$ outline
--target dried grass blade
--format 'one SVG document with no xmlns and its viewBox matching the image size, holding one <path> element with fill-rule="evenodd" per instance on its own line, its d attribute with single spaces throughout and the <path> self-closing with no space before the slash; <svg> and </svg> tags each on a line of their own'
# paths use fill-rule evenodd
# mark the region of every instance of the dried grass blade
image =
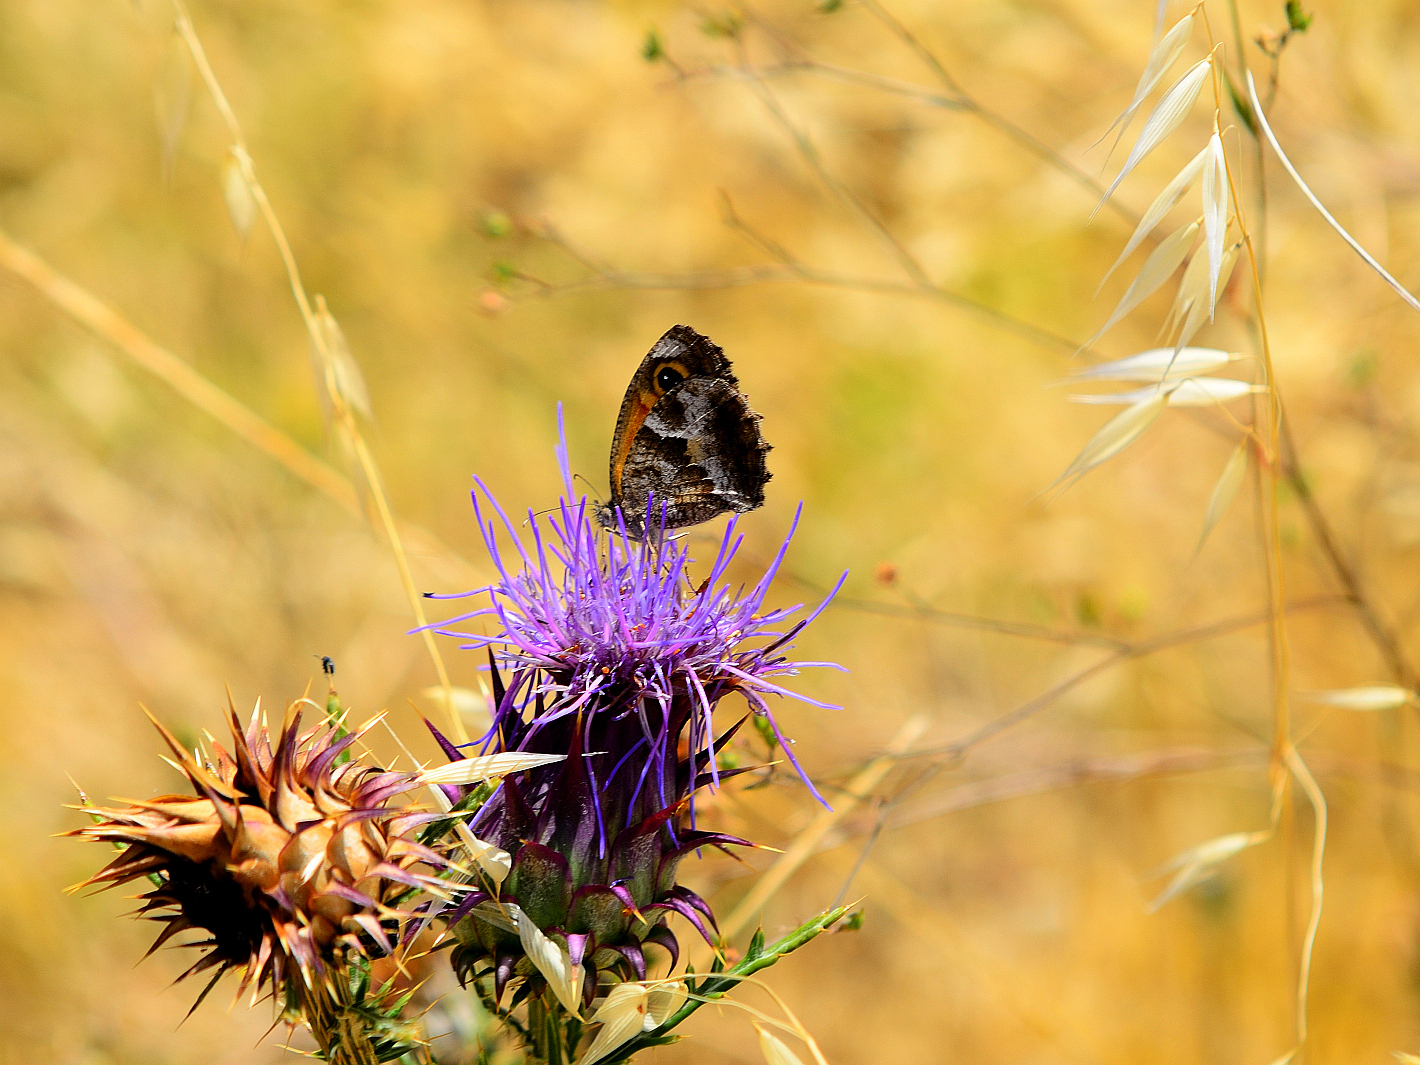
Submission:
<svg viewBox="0 0 1420 1065">
<path fill-rule="evenodd" d="M 190 111 L 192 88 L 192 63 L 189 51 L 180 36 L 174 32 L 165 50 L 154 86 L 155 115 L 162 149 L 162 171 L 165 184 L 171 182 L 176 149 Z"/>
<path fill-rule="evenodd" d="M 1209 280 L 1206 255 L 1196 255 L 1180 286 L 1180 296 L 1184 301 L 1177 306 L 1182 322 L 1175 343 L 1181 351 L 1210 317 L 1211 309 L 1208 290 Z M 1220 289 L 1225 289 L 1238 255 L 1239 245 L 1234 243 L 1223 255 L 1219 270 L 1218 282 Z"/>
<path fill-rule="evenodd" d="M 1086 445 L 1067 469 L 1051 487 L 1078 478 L 1115 455 L 1139 438 L 1161 414 L 1167 404 L 1168 394 L 1155 388 L 1149 397 L 1136 403 L 1122 411 L 1104 425 Z"/>
<path fill-rule="evenodd" d="M 421 783 L 428 784 L 457 785 L 473 784 L 509 774 L 558 762 L 565 759 L 564 755 L 532 754 L 503 752 L 495 754 L 464 759 L 423 771 L 420 775 Z"/>
<path fill-rule="evenodd" d="M 648 1007 L 645 1023 L 645 1030 L 650 1030 L 661 1025 L 684 1005 L 688 997 L 688 989 L 682 980 L 665 980 L 648 986 Z"/>
<path fill-rule="evenodd" d="M 1177 407 L 1193 407 L 1208 406 L 1230 401 L 1264 390 L 1263 386 L 1233 379 L 1205 377 L 1189 377 L 1182 380 L 1118 393 L 1069 395 L 1067 399 L 1072 402 L 1097 405 L 1130 404 L 1139 402 L 1160 391 L 1167 395 L 1169 405 Z"/>
<path fill-rule="evenodd" d="M 457 823 L 461 841 L 477 866 L 496 885 L 501 885 L 505 881 L 511 870 L 511 854 L 489 842 L 474 836 L 465 823 L 461 821 Z"/>
<path fill-rule="evenodd" d="M 803 1065 L 802 1061 L 785 1043 L 759 1023 L 755 1023 L 755 1027 L 759 1035 L 761 1052 L 765 1059 L 767 1065 Z"/>
<path fill-rule="evenodd" d="M 1253 77 L 1249 71 L 1247 77 L 1250 102 L 1255 116 L 1269 144 L 1288 173 L 1303 194 L 1328 223 L 1357 254 L 1383 278 L 1413 309 L 1420 311 L 1420 301 L 1402 285 L 1342 227 L 1319 200 L 1303 180 L 1281 148 L 1265 116 L 1257 96 Z"/>
<path fill-rule="evenodd" d="M 1163 867 L 1160 872 L 1179 870 L 1168 886 L 1150 905 L 1150 912 L 1154 912 L 1180 894 L 1215 874 L 1219 865 L 1247 848 L 1270 838 L 1270 831 L 1234 833 L 1215 838 L 1182 853 Z"/>
<path fill-rule="evenodd" d="M 513 919 L 526 956 L 543 976 L 561 1004 L 571 1015 L 580 1016 L 581 1000 L 580 987 L 582 967 L 572 965 L 567 952 L 547 937 L 527 915 L 515 903 L 506 903 L 506 907 Z"/>
<path fill-rule="evenodd" d="M 611 987 L 592 1020 L 601 1025 L 596 1037 L 578 1065 L 589 1065 L 608 1056 L 643 1031 L 648 1011 L 648 994 L 646 985 L 636 982 L 625 982 Z"/>
<path fill-rule="evenodd" d="M 1207 152 L 1206 148 L 1198 153 L 1168 184 L 1146 211 L 1127 244 L 1116 260 L 1103 277 L 1095 295 L 1109 278 L 1155 228 L 1184 195 L 1202 170 Z"/>
<path fill-rule="evenodd" d="M 1198 61 L 1163 97 L 1150 115 L 1124 166 L 1106 191 L 1094 213 L 1100 209 L 1135 166 L 1175 130 L 1182 122 L 1195 102 L 1211 66 L 1211 58 Z"/>
<path fill-rule="evenodd" d="M 1202 175 L 1202 204 L 1205 236 L 1210 274 L 1209 319 L 1213 317 L 1219 286 L 1219 275 L 1222 263 L 1225 232 L 1228 217 L 1229 195 L 1226 166 L 1220 135 L 1215 130 L 1206 149 L 1207 156 Z"/>
<path fill-rule="evenodd" d="M 1066 383 L 1085 381 L 1155 382 L 1193 376 L 1220 369 L 1239 358 L 1237 354 L 1209 348 L 1187 347 L 1177 351 L 1172 348 L 1158 348 L 1072 372 Z"/>
<path fill-rule="evenodd" d="M 222 192 L 229 216 L 242 241 L 246 242 L 256 217 L 257 206 L 250 179 L 250 160 L 242 146 L 234 145 L 229 151 L 222 167 Z"/>
<path fill-rule="evenodd" d="M 313 341 L 311 345 L 312 358 L 317 370 L 318 387 L 321 393 L 323 402 L 337 401 L 358 412 L 369 420 L 374 420 L 367 386 L 339 323 L 331 313 L 323 296 L 317 293 L 314 297 L 314 326 L 324 344 L 324 349 L 330 360 L 328 371 L 324 365 L 320 349 Z"/>
<path fill-rule="evenodd" d="M 1201 532 L 1194 553 L 1194 558 L 1200 553 L 1209 535 L 1234 500 L 1244 480 L 1248 468 L 1249 441 L 1245 438 L 1232 453 L 1212 491 Z"/>
<path fill-rule="evenodd" d="M 1117 127 L 1121 127 L 1121 136 L 1142 103 L 1177 59 L 1187 44 L 1192 32 L 1193 18 L 1191 12 L 1172 28 L 1159 40 L 1149 57 L 1130 103 L 1094 144 L 1098 145 Z"/>
<path fill-rule="evenodd" d="M 1416 693 L 1409 689 L 1394 685 L 1371 685 L 1306 693 L 1304 697 L 1311 701 L 1337 708 L 1358 712 L 1373 712 L 1400 708 L 1416 700 Z"/>
<path fill-rule="evenodd" d="M 484 694 L 465 687 L 455 686 L 447 690 L 436 685 L 421 690 L 420 694 L 441 706 L 447 711 L 452 710 L 462 718 L 474 724 L 476 733 L 482 733 L 491 723 L 491 714 L 488 697 Z"/>
<path fill-rule="evenodd" d="M 1188 255 L 1200 227 L 1199 221 L 1195 221 L 1182 226 L 1159 244 L 1145 261 L 1139 273 L 1126 291 L 1109 318 L 1096 334 L 1083 347 L 1089 347 L 1114 325 L 1166 282 Z"/>
</svg>

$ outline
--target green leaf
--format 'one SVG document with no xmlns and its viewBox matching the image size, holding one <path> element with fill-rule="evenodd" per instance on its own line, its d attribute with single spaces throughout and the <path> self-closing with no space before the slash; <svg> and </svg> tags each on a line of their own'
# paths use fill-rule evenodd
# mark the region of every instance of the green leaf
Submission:
<svg viewBox="0 0 1420 1065">
<path fill-rule="evenodd" d="M 734 11 L 726 11 L 720 14 L 708 15 L 702 23 L 702 31 L 709 37 L 733 39 L 738 37 L 743 27 L 743 20 L 741 15 Z"/>
<path fill-rule="evenodd" d="M 713 975 L 707 977 L 696 986 L 688 979 L 692 969 L 687 968 L 687 986 L 692 998 L 659 1027 L 635 1037 L 621 1047 L 616 1062 L 625 1061 L 641 1050 L 651 1046 L 662 1045 L 677 1038 L 668 1034 L 708 1000 L 721 997 L 739 984 L 741 980 L 775 964 L 780 958 L 804 945 L 844 918 L 848 912 L 847 907 L 836 907 L 815 917 L 767 947 L 764 946 L 762 930 L 756 933 L 744 958 L 731 968 L 722 970 L 724 964 L 718 960 Z"/>
<path fill-rule="evenodd" d="M 763 929 L 761 926 L 754 934 L 748 947 L 745 957 L 745 961 L 751 961 L 763 955 L 765 938 Z"/>
<path fill-rule="evenodd" d="M 752 719 L 752 724 L 759 736 L 765 743 L 771 756 L 776 749 L 778 741 L 772 726 L 767 717 L 755 714 Z"/>
<path fill-rule="evenodd" d="M 1308 31 L 1314 16 L 1303 11 L 1300 0 L 1287 0 L 1285 8 L 1290 30 L 1295 32 L 1302 33 Z"/>
<path fill-rule="evenodd" d="M 1258 136 L 1258 126 L 1250 103 L 1244 94 L 1240 92 L 1231 75 L 1225 69 L 1224 74 L 1229 97 L 1235 112 L 1254 137 Z"/>
<path fill-rule="evenodd" d="M 642 57 L 648 62 L 655 62 L 666 57 L 662 41 L 657 30 L 652 28 L 647 31 L 641 50 Z"/>
<path fill-rule="evenodd" d="M 461 812 L 479 809 L 493 793 L 492 785 L 485 783 L 475 787 L 451 808 L 451 812 Z M 448 818 L 433 822 L 421 829 L 416 838 L 422 845 L 431 846 L 453 830 L 455 818 Z"/>
<path fill-rule="evenodd" d="M 485 235 L 494 238 L 501 238 L 512 232 L 513 226 L 512 219 L 504 212 L 496 209 L 492 209 L 485 213 L 482 219 L 482 227 Z"/>
</svg>

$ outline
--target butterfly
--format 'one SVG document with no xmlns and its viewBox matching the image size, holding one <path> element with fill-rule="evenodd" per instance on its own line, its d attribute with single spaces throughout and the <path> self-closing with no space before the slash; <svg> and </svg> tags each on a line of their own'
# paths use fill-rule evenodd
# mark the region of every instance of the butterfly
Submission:
<svg viewBox="0 0 1420 1065">
<path fill-rule="evenodd" d="M 675 325 L 656 342 L 633 375 L 620 409 L 610 455 L 610 501 L 596 510 L 599 523 L 607 529 L 618 529 L 618 509 L 630 537 L 641 540 L 650 502 L 653 525 L 662 521 L 667 530 L 699 524 L 727 511 L 743 513 L 763 505 L 765 484 L 770 478 L 764 455 L 771 449 L 759 431 L 760 416 L 751 409 L 720 346 L 686 325 Z"/>
</svg>

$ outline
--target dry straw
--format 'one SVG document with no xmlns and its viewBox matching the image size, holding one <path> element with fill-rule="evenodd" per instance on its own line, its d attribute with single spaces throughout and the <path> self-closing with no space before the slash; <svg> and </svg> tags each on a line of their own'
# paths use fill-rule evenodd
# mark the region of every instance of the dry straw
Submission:
<svg viewBox="0 0 1420 1065">
<path fill-rule="evenodd" d="M 800 58 L 769 68 L 754 62 L 738 23 L 726 29 L 736 62 L 700 72 L 673 67 L 681 84 L 703 77 L 736 78 L 746 85 L 823 188 L 877 240 L 896 272 L 891 276 L 849 274 L 809 264 L 746 224 L 727 202 L 728 222 L 773 260 L 762 265 L 690 275 L 653 275 L 610 268 L 594 256 L 577 255 L 590 273 L 580 281 L 549 284 L 519 274 L 534 296 L 609 288 L 708 288 L 795 281 L 853 291 L 921 296 L 965 309 L 1018 336 L 1063 353 L 1090 348 L 1178 276 L 1156 347 L 1075 370 L 1065 383 L 1136 385 L 1121 391 L 1069 396 L 1076 403 L 1125 406 L 1094 434 L 1055 484 L 1065 487 L 1123 453 L 1177 407 L 1219 412 L 1234 441 L 1201 518 L 1200 551 L 1252 474 L 1266 564 L 1268 610 L 1146 640 L 1096 640 L 1101 657 L 1046 692 L 946 746 L 914 748 L 923 728 L 915 721 L 849 780 L 835 811 L 817 814 L 724 922 L 725 939 L 750 926 L 760 911 L 859 804 L 875 800 L 890 770 L 911 756 L 953 760 L 1107 669 L 1156 651 L 1265 623 L 1273 673 L 1269 819 L 1262 827 L 1232 831 L 1188 847 L 1158 871 L 1170 877 L 1152 904 L 1156 909 L 1290 831 L 1288 793 L 1295 786 L 1315 818 L 1307 883 L 1312 894 L 1296 969 L 1295 1042 L 1277 1062 L 1289 1061 L 1305 1044 L 1313 948 L 1322 916 L 1328 805 L 1292 734 L 1288 621 L 1291 613 L 1338 600 L 1287 601 L 1276 490 L 1285 478 L 1296 490 L 1329 563 L 1395 676 L 1386 681 L 1302 694 L 1317 706 L 1357 713 L 1388 713 L 1415 704 L 1414 680 L 1393 629 L 1385 625 L 1335 544 L 1292 455 L 1262 304 L 1262 264 L 1240 191 L 1238 162 L 1227 147 L 1250 136 L 1260 154 L 1263 139 L 1322 218 L 1410 305 L 1420 303 L 1341 227 L 1302 180 L 1273 133 L 1249 72 L 1243 71 L 1248 96 L 1230 111 L 1228 50 L 1216 42 L 1203 4 L 1165 30 L 1162 2 L 1158 37 L 1129 102 L 1106 131 L 1122 137 L 1162 87 L 1118 173 L 1106 188 L 964 91 L 945 65 L 876 0 L 863 0 L 862 9 L 927 64 L 939 90 Z M 1134 226 L 1100 287 L 1148 244 L 1152 246 L 1098 333 L 1084 346 L 940 285 L 863 197 L 838 174 L 773 88 L 774 78 L 802 71 L 970 115 L 1093 192 Z M 187 113 L 194 64 L 233 140 L 216 181 L 236 231 L 245 242 L 260 216 L 275 241 L 308 332 L 319 390 L 332 434 L 350 463 L 347 478 L 309 454 L 23 249 L 0 236 L 0 262 L 235 431 L 349 509 L 363 514 L 367 497 L 393 551 L 411 610 L 422 629 L 425 619 L 403 547 L 410 531 L 392 515 L 363 431 L 373 409 L 357 362 L 323 297 L 308 294 L 244 138 L 185 10 L 178 1 L 178 48 L 165 61 L 157 90 L 166 169 Z M 604 1061 L 693 1002 L 695 995 L 681 981 L 627 980 L 587 1005 L 582 973 L 565 944 L 550 936 L 515 903 L 486 917 L 519 941 L 524 956 L 568 1014 L 600 1025 L 580 1061 Z M 1213 753 L 1175 752 L 1173 757 L 1071 766 L 1054 775 L 1037 773 L 918 808 L 897 807 L 901 820 L 1086 779 L 1122 779 L 1219 764 Z M 1212 121 L 1204 142 L 1185 145 L 1192 154 L 1138 217 L 1114 201 L 1114 194 L 1145 159 L 1166 151 L 1203 100 L 1211 103 Z M 503 752 L 422 772 L 418 781 L 430 787 L 466 785 L 533 763 Z M 465 738 L 465 719 L 486 709 L 486 698 L 452 686 L 428 632 L 424 634 L 441 683 L 435 691 L 457 739 Z M 511 855 L 454 822 L 474 867 L 468 882 L 501 884 L 511 872 Z M 1191 343 L 1230 306 L 1254 328 L 1255 350 L 1246 354 Z M 802 1060 L 769 1024 L 759 1022 L 760 1052 L 774 1065 Z M 1209 50 L 1169 84 L 1167 79 L 1201 28 Z M 788 1011 L 790 1030 L 823 1062 L 817 1046 Z M 1090 647 L 1085 637 L 1036 632 L 1029 635 Z M 1162 238 L 1158 231 L 1185 201 L 1189 210 Z M 573 246 L 548 226 L 542 236 L 570 253 Z M 870 844 L 894 807 L 884 801 Z M 1246 379 L 1216 376 L 1239 362 Z M 1241 130 L 1224 123 L 1231 112 L 1244 122 Z"/>
</svg>

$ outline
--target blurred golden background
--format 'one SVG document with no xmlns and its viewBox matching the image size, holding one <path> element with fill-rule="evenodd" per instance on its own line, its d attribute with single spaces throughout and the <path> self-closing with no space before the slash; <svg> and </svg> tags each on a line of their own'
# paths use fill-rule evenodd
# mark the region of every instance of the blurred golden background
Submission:
<svg viewBox="0 0 1420 1065">
<path fill-rule="evenodd" d="M 747 518 L 746 572 L 772 552 L 801 500 L 805 515 L 776 598 L 801 602 L 850 569 L 842 600 L 800 642 L 805 657 L 843 662 L 849 674 L 806 673 L 800 687 L 845 709 L 781 708 L 801 760 L 831 794 L 921 714 L 927 753 L 897 765 L 764 910 L 771 935 L 846 897 L 865 897 L 862 930 L 822 938 L 767 974 L 832 1062 L 1268 1063 L 1292 1046 L 1314 820 L 1293 789 L 1279 834 L 1152 914 L 1160 866 L 1190 846 L 1268 824 L 1271 691 L 1256 494 L 1247 489 L 1194 557 L 1210 492 L 1237 437 L 1226 417 L 1169 412 L 1140 442 L 1057 498 L 1039 497 L 1105 418 L 1052 388 L 1129 280 L 1093 290 L 1133 228 L 1068 171 L 1099 175 L 1105 152 L 1088 149 L 1130 97 L 1152 41 L 1155 5 L 1144 0 L 893 0 L 906 40 L 873 4 L 769 0 L 749 10 L 650 2 L 419 0 L 200 2 L 191 15 L 311 292 L 323 294 L 366 381 L 373 417 L 366 430 L 423 591 L 463 591 L 486 573 L 466 493 L 476 472 L 514 513 L 556 501 L 556 404 L 563 404 L 573 467 L 604 493 L 606 447 L 628 375 L 664 328 L 685 321 L 725 347 L 773 445 L 768 504 Z M 137 965 L 151 937 L 118 895 L 65 896 L 104 856 L 53 834 L 80 825 L 70 776 L 96 799 L 167 791 L 177 783 L 140 703 L 192 739 L 219 726 L 224 695 L 277 708 L 318 680 L 320 654 L 334 657 L 341 696 L 361 715 L 382 711 L 420 755 L 434 755 L 412 708 L 435 679 L 383 534 L 58 308 L 8 257 L 0 276 L 0 753 L 0 1062 L 272 1062 L 284 1056 L 266 1008 L 226 1010 L 222 989 L 183 1023 L 197 986 L 165 987 L 193 958 L 168 949 Z M 346 473 L 327 437 L 304 330 L 273 238 L 259 220 L 243 240 L 223 200 L 230 134 L 179 41 L 169 0 L 9 0 L 0 7 L 0 228 L 261 419 Z M 1294 691 L 1410 682 L 1420 604 L 1420 322 L 1323 225 L 1268 159 L 1266 315 L 1304 477 L 1333 544 L 1293 488 L 1281 499 Z M 1420 770 L 1414 709 L 1352 714 L 1296 700 L 1294 732 L 1329 801 L 1325 906 L 1311 972 L 1309 1062 L 1378 1062 L 1420 1046 Z M 1272 120 L 1294 160 L 1346 226 L 1403 280 L 1420 281 L 1420 8 L 1406 0 L 1315 0 L 1315 25 L 1287 46 Z M 803 789 L 780 773 L 766 787 L 720 797 L 713 815 L 731 829 L 782 847 L 815 816 Z M 760 1061 L 747 1016 L 731 1007 L 700 1011 L 681 1045 L 646 1056 L 663 1063 Z M 1204 107 L 1120 191 L 1136 213 L 1204 141 Z M 723 915 L 774 857 L 708 858 L 687 873 Z M 1148 348 L 1168 301 L 1159 295 L 1094 347 L 1109 358 Z M 1252 351 L 1245 291 L 1200 336 L 1203 344 Z M 1236 15 L 1242 36 L 1286 26 L 1281 1 L 1245 2 Z M 1340 558 L 1394 653 L 1382 654 L 1333 562 Z M 478 656 L 441 643 L 455 685 L 477 686 Z M 1018 709 L 1020 718 L 963 750 L 951 746 Z M 1209 0 L 1215 32 L 1232 43 L 1229 5 Z"/>
</svg>

